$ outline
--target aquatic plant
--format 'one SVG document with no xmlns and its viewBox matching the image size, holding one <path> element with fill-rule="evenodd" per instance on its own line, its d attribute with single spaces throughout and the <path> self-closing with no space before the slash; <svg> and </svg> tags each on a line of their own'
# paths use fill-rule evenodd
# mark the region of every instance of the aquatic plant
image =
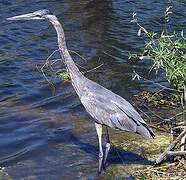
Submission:
<svg viewBox="0 0 186 180">
<path fill-rule="evenodd" d="M 64 69 L 60 69 L 62 70 L 57 71 L 56 75 L 63 80 L 64 83 L 66 83 L 70 82 L 70 76 L 68 72 Z"/>
</svg>

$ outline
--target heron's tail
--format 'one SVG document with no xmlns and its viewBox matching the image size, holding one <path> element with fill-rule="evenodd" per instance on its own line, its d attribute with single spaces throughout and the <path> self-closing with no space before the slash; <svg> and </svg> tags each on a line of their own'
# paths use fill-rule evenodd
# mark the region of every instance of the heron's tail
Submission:
<svg viewBox="0 0 186 180">
<path fill-rule="evenodd" d="M 141 123 L 140 126 L 137 127 L 136 132 L 137 133 L 148 139 L 154 139 L 155 137 L 155 135 L 151 129 L 148 129 L 150 128 L 146 125 L 148 124 Z"/>
</svg>

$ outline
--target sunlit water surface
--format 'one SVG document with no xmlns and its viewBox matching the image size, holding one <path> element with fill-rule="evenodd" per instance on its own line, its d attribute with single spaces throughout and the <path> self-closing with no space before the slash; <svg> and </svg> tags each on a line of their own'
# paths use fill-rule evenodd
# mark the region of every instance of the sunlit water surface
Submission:
<svg viewBox="0 0 186 180">
<path fill-rule="evenodd" d="M 137 27 L 130 22 L 133 12 L 137 13 L 142 24 L 146 26 L 149 30 L 160 32 L 163 22 L 163 12 L 168 5 L 173 5 L 174 9 L 173 18 L 171 22 L 176 30 L 180 31 L 186 27 L 186 4 L 184 0 L 180 0 L 169 2 L 158 0 L 151 0 L 147 1 L 143 0 L 136 1 L 120 0 L 94 0 L 90 1 L 86 0 L 72 1 L 67 0 L 63 1 L 52 0 L 20 1 L 1 0 L 0 5 L 0 53 L 0 165 L 5 167 L 8 174 L 14 179 L 72 179 L 76 178 L 95 179 L 97 176 L 98 156 L 97 139 L 93 122 L 82 106 L 71 85 L 62 83 L 62 81 L 50 73 L 46 74 L 53 81 L 56 87 L 53 89 L 49 86 L 39 69 L 47 58 L 57 47 L 57 41 L 55 32 L 51 25 L 47 22 L 36 21 L 22 22 L 7 22 L 6 18 L 12 16 L 26 13 L 45 8 L 50 10 L 58 16 L 64 27 L 68 48 L 77 52 L 87 59 L 87 62 L 81 60 L 73 55 L 76 62 L 87 69 L 91 69 L 103 63 L 105 64 L 99 69 L 86 74 L 86 76 L 106 87 L 130 101 L 134 94 L 145 89 L 155 90 L 156 86 L 142 81 L 131 81 L 133 69 L 142 75 L 158 82 L 166 84 L 164 77 L 160 78 L 153 76 L 147 76 L 150 66 L 149 61 L 143 61 L 137 62 L 128 60 L 128 56 L 129 52 L 136 53 L 141 52 L 143 45 L 143 40 L 137 36 Z M 126 163 L 141 162 L 140 156 L 122 150 L 117 150 L 123 155 Z M 113 147 L 108 162 L 110 166 L 123 163 L 116 152 Z M 126 140 L 122 133 L 118 133 L 116 137 L 121 139 L 121 143 Z M 130 158 L 130 162 L 126 161 Z"/>
</svg>

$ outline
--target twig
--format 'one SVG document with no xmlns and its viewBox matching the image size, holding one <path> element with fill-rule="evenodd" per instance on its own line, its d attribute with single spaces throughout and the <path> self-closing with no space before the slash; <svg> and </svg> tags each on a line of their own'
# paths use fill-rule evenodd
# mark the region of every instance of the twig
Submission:
<svg viewBox="0 0 186 180">
<path fill-rule="evenodd" d="M 60 49 L 56 49 L 58 50 L 55 50 L 50 54 L 46 60 L 45 65 L 44 63 L 44 67 L 46 65 L 47 68 L 49 64 L 50 65 L 49 59 L 57 52 L 61 50 Z M 62 60 L 62 59 L 61 58 L 61 60 Z"/>
<path fill-rule="evenodd" d="M 40 72 L 41 70 L 42 74 L 48 83 L 51 84 L 51 82 L 47 77 L 44 71 L 45 64 L 41 67 Z"/>
<path fill-rule="evenodd" d="M 71 52 L 77 55 L 86 62 L 87 62 L 87 59 L 86 59 L 78 53 L 76 51 L 70 50 L 68 51 Z"/>
<path fill-rule="evenodd" d="M 160 125 L 164 123 L 165 122 L 171 122 L 171 120 L 172 120 L 178 116 L 179 116 L 185 113 L 186 111 L 182 111 L 184 112 L 181 112 L 169 118 L 161 120 L 163 121 L 156 124 L 159 125 Z M 184 126 L 184 121 L 183 124 Z M 174 128 L 176 128 L 175 126 Z"/>
<path fill-rule="evenodd" d="M 157 158 L 156 163 L 157 164 L 161 163 L 167 155 L 167 152 L 172 150 L 176 145 L 182 138 L 183 137 L 185 136 L 186 132 L 186 127 L 179 136 L 173 141 L 161 155 Z"/>
<path fill-rule="evenodd" d="M 50 67 L 53 72 L 54 72 L 54 70 L 52 66 L 53 65 L 57 63 L 59 61 L 61 61 L 61 59 L 54 59 L 49 61 L 52 63 L 50 63 Z"/>
<path fill-rule="evenodd" d="M 85 72 L 83 73 L 88 73 L 97 69 L 104 65 L 103 63 L 98 66 L 92 69 L 88 70 Z"/>
<path fill-rule="evenodd" d="M 168 130 L 163 129 L 155 125 L 148 124 L 148 126 L 159 131 L 166 132 L 164 133 L 169 133 L 170 134 L 170 132 L 168 132 Z"/>
<path fill-rule="evenodd" d="M 185 113 L 186 113 L 186 111 L 183 111 L 167 119 L 164 119 L 164 121 L 170 121 L 176 117 L 181 115 Z"/>
<path fill-rule="evenodd" d="M 186 139 L 186 133 L 181 139 L 181 148 L 180 149 L 182 152 L 185 151 L 185 147 Z"/>
<path fill-rule="evenodd" d="M 156 92 L 152 95 L 152 99 L 155 95 L 159 95 L 157 94 L 165 90 L 166 88 L 165 87 L 161 89 Z"/>
<path fill-rule="evenodd" d="M 136 106 L 136 108 L 148 118 L 151 119 L 151 117 L 140 108 Z"/>
<path fill-rule="evenodd" d="M 156 129 L 160 131 L 168 133 L 167 130 L 165 130 L 161 128 L 156 125 L 149 124 L 148 126 L 152 128 Z M 144 114 L 147 118 L 152 119 L 149 115 L 148 115 L 142 110 L 138 107 L 136 107 L 140 112 Z"/>
<path fill-rule="evenodd" d="M 156 85 L 164 89 L 166 89 L 172 91 L 179 92 L 183 92 L 175 89 L 169 88 L 160 84 L 160 83 L 155 82 L 151 80 L 145 78 L 141 76 L 137 73 L 135 72 L 137 71 L 133 71 L 134 75 L 135 76 L 141 78 L 139 79 L 144 79 L 146 81 Z M 133 78 L 133 80 L 134 80 L 134 79 Z"/>
<path fill-rule="evenodd" d="M 180 129 L 184 129 L 186 127 L 184 126 L 175 126 L 177 127 L 173 127 L 172 130 L 174 131 Z"/>
<path fill-rule="evenodd" d="M 57 52 L 61 50 L 59 49 L 55 50 L 54 50 L 47 58 L 44 64 L 41 69 L 42 72 L 45 72 L 43 70 L 45 66 L 48 67 L 50 66 L 50 68 L 53 72 L 54 70 L 52 67 L 52 65 L 56 63 L 58 61 L 62 61 L 61 57 L 60 59 L 55 59 L 51 60 L 52 62 L 51 64 L 50 61 L 49 61 L 52 56 Z M 78 53 L 76 51 L 70 50 L 68 51 L 74 53 L 77 55 L 86 62 L 88 61 Z M 85 69 L 85 68 L 76 63 L 75 62 L 76 65 L 84 69 Z M 46 79 L 46 76 L 45 77 Z"/>
<path fill-rule="evenodd" d="M 49 84 L 53 86 L 54 85 L 47 77 L 44 71 L 44 68 L 47 67 L 48 69 L 48 65 L 50 65 L 49 59 L 57 52 L 61 50 L 58 49 L 56 50 L 55 50 L 49 55 L 45 61 L 45 62 L 40 69 L 40 70 L 42 73 L 44 77 Z M 52 70 L 52 67 L 51 68 Z"/>
<path fill-rule="evenodd" d="M 76 63 L 75 63 L 77 66 L 85 70 L 87 69 L 82 66 Z"/>
<path fill-rule="evenodd" d="M 162 117 L 158 115 L 154 112 L 147 106 L 144 104 L 143 105 L 144 107 L 148 109 L 148 111 L 149 111 L 155 116 L 160 119 L 164 121 L 164 117 L 163 119 Z"/>
<path fill-rule="evenodd" d="M 186 140 L 186 135 L 185 135 L 181 138 L 181 142 L 180 146 L 181 148 L 180 149 L 181 151 L 185 151 L 186 149 L 185 150 Z M 173 127 L 172 130 L 173 131 L 184 129 L 186 128 L 186 126 L 175 126 L 177 127 Z"/>
<path fill-rule="evenodd" d="M 44 71 L 45 67 L 47 68 L 50 67 L 50 69 L 53 73 L 54 71 L 54 70 L 52 66 L 53 65 L 57 62 L 59 61 L 63 62 L 63 56 L 61 56 L 62 58 L 56 59 L 54 59 L 50 60 L 50 59 L 55 53 L 59 51 L 60 53 L 61 51 L 62 50 L 58 49 L 56 50 L 55 50 L 49 55 L 45 61 L 45 62 L 40 69 L 40 70 L 42 73 L 44 77 L 49 84 L 53 86 L 54 85 L 48 78 Z M 78 53 L 76 51 L 70 50 L 69 51 L 76 54 L 77 55 L 86 62 L 88 61 Z M 97 69 L 101 67 L 103 64 L 100 65 L 92 69 L 88 70 L 85 72 L 83 73 L 87 73 Z M 81 68 L 85 69 L 85 70 L 87 69 L 83 67 L 75 63 L 75 64 Z M 37 69 L 39 68 L 36 65 Z"/>
<path fill-rule="evenodd" d="M 167 155 L 175 156 L 179 156 L 186 155 L 186 151 L 167 151 Z"/>
</svg>

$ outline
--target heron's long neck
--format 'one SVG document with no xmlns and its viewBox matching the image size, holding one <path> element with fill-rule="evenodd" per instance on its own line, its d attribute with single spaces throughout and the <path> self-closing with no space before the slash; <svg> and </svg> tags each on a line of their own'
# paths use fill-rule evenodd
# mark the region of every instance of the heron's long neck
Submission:
<svg viewBox="0 0 186 180">
<path fill-rule="evenodd" d="M 64 32 L 62 26 L 56 17 L 55 21 L 51 21 L 57 33 L 58 40 L 58 44 L 60 51 L 61 54 L 64 59 L 66 66 L 71 78 L 72 84 L 73 85 L 75 89 L 78 94 L 79 96 L 80 94 L 80 92 L 78 92 L 82 86 L 83 80 L 85 78 L 81 72 L 80 72 L 78 68 L 75 64 L 70 55 L 66 45 L 65 37 Z"/>
<path fill-rule="evenodd" d="M 60 21 L 54 21 L 56 22 L 52 22 L 52 23 L 54 26 L 57 33 L 58 39 L 58 44 L 60 51 L 61 51 L 64 58 L 65 63 L 69 71 L 69 73 L 80 75 L 81 75 L 81 73 L 77 67 L 72 59 L 72 57 L 70 55 L 66 45 L 65 37 L 64 32 L 62 26 L 59 22 Z"/>
</svg>

